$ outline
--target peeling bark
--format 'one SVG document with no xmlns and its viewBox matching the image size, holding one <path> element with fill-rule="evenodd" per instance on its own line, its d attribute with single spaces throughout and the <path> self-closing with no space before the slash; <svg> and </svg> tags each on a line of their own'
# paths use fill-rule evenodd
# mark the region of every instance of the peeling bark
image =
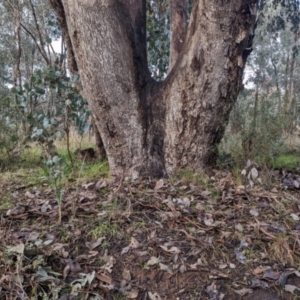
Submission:
<svg viewBox="0 0 300 300">
<path fill-rule="evenodd" d="M 164 82 L 158 83 L 151 78 L 147 67 L 146 48 L 146 21 L 145 0 L 62 0 L 66 22 L 85 92 L 94 115 L 96 124 L 104 143 L 112 174 L 131 177 L 142 176 L 169 176 L 181 168 L 203 169 L 215 162 L 217 146 L 223 136 L 231 108 L 236 100 L 242 83 L 242 76 L 246 60 L 251 51 L 255 27 L 257 0 L 217 0 L 213 1 L 199 0 L 194 2 L 191 18 L 182 49 L 176 50 L 177 60 L 172 70 Z M 60 2 L 61 0 L 51 0 L 51 2 Z"/>
</svg>

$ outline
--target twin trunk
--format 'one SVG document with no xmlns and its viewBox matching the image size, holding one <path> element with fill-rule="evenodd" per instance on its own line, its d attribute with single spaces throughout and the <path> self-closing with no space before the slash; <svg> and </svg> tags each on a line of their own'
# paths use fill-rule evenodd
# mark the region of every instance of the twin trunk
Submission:
<svg viewBox="0 0 300 300">
<path fill-rule="evenodd" d="M 187 22 L 184 13 L 185 0 L 171 0 L 172 15 L 171 54 L 170 65 L 172 69 L 164 82 L 155 82 L 148 72 L 146 45 L 146 0 L 61 0 L 50 0 L 54 7 L 63 4 L 66 24 L 86 95 L 104 144 L 112 174 L 132 177 L 141 176 L 167 176 L 184 167 L 195 169 L 200 169 L 212 164 L 216 159 L 217 146 L 223 135 L 231 109 L 236 99 L 242 83 L 242 77 L 246 59 L 251 51 L 256 15 L 255 9 L 257 0 L 213 0 L 195 0 L 188 28 L 183 24 Z"/>
</svg>

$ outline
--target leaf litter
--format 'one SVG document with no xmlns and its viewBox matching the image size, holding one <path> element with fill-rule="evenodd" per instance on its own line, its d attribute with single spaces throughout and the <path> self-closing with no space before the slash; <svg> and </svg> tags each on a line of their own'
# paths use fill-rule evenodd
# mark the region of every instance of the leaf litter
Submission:
<svg viewBox="0 0 300 300">
<path fill-rule="evenodd" d="M 255 184 L 260 177 L 257 167 L 250 164 L 244 171 L 248 185 L 236 186 L 230 172 L 216 171 L 212 177 L 210 190 L 191 184 L 163 179 L 156 181 L 136 181 L 132 183 L 99 181 L 98 183 L 87 183 L 76 189 L 70 188 L 64 190 L 62 208 L 63 213 L 62 224 L 57 224 L 57 204 L 52 189 L 28 187 L 17 189 L 11 188 L 11 207 L 1 211 L 0 244 L 0 299 L 29 299 L 43 295 L 51 299 L 119 299 L 119 294 L 126 299 L 233 299 L 266 299 L 266 292 L 278 299 L 292 299 L 296 295 L 300 295 L 300 274 L 298 268 L 300 261 L 300 226 L 299 222 L 300 202 L 296 184 L 284 186 L 287 177 L 295 181 L 296 176 L 284 177 L 280 185 L 265 189 L 259 184 Z"/>
</svg>

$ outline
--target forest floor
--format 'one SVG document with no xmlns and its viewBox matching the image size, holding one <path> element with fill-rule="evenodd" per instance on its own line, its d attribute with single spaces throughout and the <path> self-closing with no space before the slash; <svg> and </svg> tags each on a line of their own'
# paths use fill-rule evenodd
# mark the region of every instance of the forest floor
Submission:
<svg viewBox="0 0 300 300">
<path fill-rule="evenodd" d="M 41 176 L 32 181 L 31 177 L 36 169 L 29 169 L 24 173 L 1 173 L 0 178 L 0 299 L 148 299 L 152 300 L 203 299 L 227 300 L 244 299 L 253 300 L 300 299 L 300 205 L 299 188 L 282 184 L 282 179 L 278 172 L 273 178 L 273 184 L 267 186 L 256 184 L 250 189 L 245 182 L 239 185 L 230 171 L 213 170 L 209 176 L 192 175 L 188 173 L 169 180 L 147 180 L 131 182 L 113 181 L 105 177 L 79 183 L 72 179 L 63 187 L 62 222 L 58 224 L 58 207 L 54 190 Z M 293 178 L 299 180 L 299 175 L 293 174 Z"/>
</svg>

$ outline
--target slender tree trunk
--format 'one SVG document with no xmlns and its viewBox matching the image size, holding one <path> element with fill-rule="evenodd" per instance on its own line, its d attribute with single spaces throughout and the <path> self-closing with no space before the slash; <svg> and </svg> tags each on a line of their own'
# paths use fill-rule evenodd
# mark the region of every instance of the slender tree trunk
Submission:
<svg viewBox="0 0 300 300">
<path fill-rule="evenodd" d="M 146 46 L 146 0 L 62 0 L 70 38 L 86 95 L 93 113 L 106 150 L 112 174 L 132 177 L 141 176 L 164 176 L 169 175 L 184 167 L 200 169 L 215 163 L 217 146 L 223 135 L 231 109 L 236 99 L 242 83 L 242 76 L 246 60 L 251 50 L 256 18 L 256 0 L 213 1 L 195 0 L 186 36 L 176 64 L 164 82 L 158 83 L 151 78 L 147 67 Z"/>
<path fill-rule="evenodd" d="M 278 96 L 278 104 L 277 113 L 279 118 L 281 119 L 281 114 L 282 100 L 281 91 L 280 87 L 278 74 L 277 69 L 277 67 L 272 57 L 271 58 L 271 62 L 273 66 L 275 75 L 275 79 L 277 92 Z"/>
</svg>

